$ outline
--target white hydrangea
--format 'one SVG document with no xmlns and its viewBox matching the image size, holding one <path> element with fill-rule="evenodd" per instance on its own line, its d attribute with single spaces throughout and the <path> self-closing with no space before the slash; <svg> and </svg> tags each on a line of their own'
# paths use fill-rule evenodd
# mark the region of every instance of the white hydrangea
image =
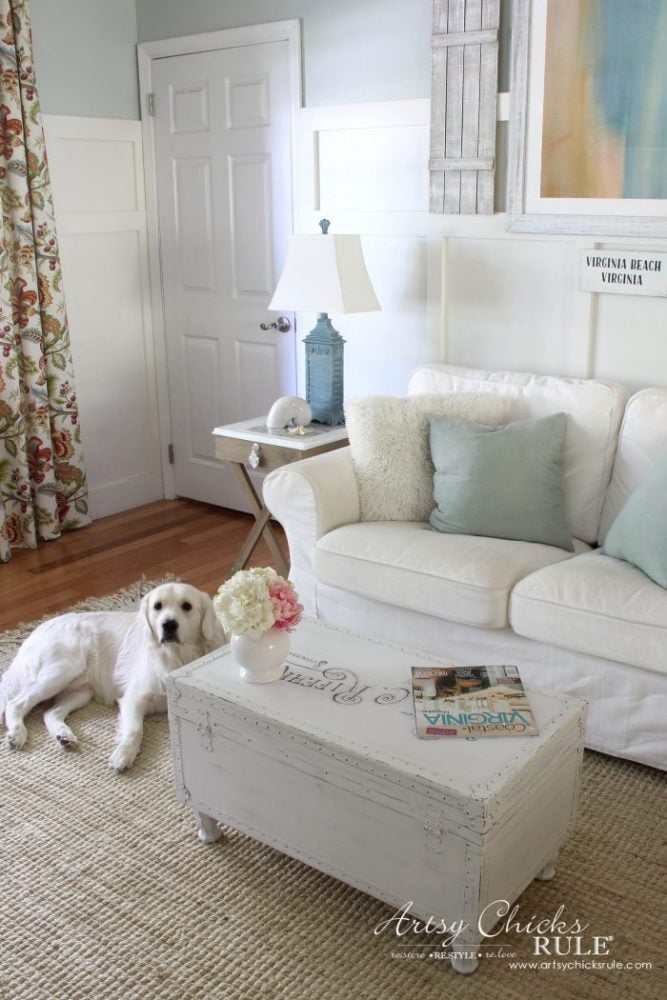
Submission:
<svg viewBox="0 0 667 1000">
<path fill-rule="evenodd" d="M 252 635 L 256 637 L 273 626 L 275 621 L 272 602 L 267 582 L 276 575 L 274 570 L 267 568 L 255 568 L 250 570 L 240 570 L 221 586 L 213 599 L 214 608 L 221 623 L 228 633 Z"/>
</svg>

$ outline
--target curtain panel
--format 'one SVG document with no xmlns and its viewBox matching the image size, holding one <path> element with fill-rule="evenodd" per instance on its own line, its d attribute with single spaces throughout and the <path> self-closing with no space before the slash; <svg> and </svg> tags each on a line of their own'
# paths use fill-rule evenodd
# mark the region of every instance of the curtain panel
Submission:
<svg viewBox="0 0 667 1000">
<path fill-rule="evenodd" d="M 55 539 L 65 530 L 89 524 L 87 484 L 82 459 L 80 426 L 45 144 L 33 64 L 30 22 L 27 0 L 0 0 L 0 192 L 2 203 L 2 231 L 0 235 L 0 562 L 9 560 L 12 548 L 34 548 L 39 540 Z"/>
</svg>

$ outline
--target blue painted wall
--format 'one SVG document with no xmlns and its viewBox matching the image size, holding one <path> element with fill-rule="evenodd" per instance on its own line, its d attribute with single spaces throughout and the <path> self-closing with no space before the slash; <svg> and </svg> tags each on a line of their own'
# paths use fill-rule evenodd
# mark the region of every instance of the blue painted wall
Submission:
<svg viewBox="0 0 667 1000">
<path fill-rule="evenodd" d="M 136 43 L 283 19 L 302 19 L 304 60 L 304 99 L 306 104 L 332 104 L 428 97 L 430 90 L 430 45 L 432 0 L 57 0 L 31 0 L 36 71 L 44 113 L 123 118 L 139 118 Z"/>
<path fill-rule="evenodd" d="M 52 114 L 135 119 L 139 117 L 139 105 L 136 51 L 137 29 L 135 0 L 31 0 L 30 4 L 33 32 L 34 58 L 41 104 L 44 113 Z"/>
<path fill-rule="evenodd" d="M 53 114 L 124 118 L 139 118 L 139 106 L 136 43 L 283 19 L 302 20 L 304 100 L 307 105 L 365 102 L 429 97 L 430 91 L 430 48 L 432 0 L 31 0 L 36 66 L 43 110 Z M 501 0 L 501 38 L 508 39 L 511 2 Z M 501 46 L 500 90 L 507 89 L 507 43 Z"/>
<path fill-rule="evenodd" d="M 139 42 L 285 19 L 302 19 L 304 62 L 304 101 L 311 105 L 406 99 L 430 96 L 430 59 L 432 0 L 222 0 L 136 0 Z"/>
</svg>

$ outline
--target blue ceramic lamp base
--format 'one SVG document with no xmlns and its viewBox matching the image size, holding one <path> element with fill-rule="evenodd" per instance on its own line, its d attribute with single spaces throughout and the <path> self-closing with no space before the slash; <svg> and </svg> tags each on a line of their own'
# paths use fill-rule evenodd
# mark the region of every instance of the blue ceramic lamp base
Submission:
<svg viewBox="0 0 667 1000">
<path fill-rule="evenodd" d="M 327 313 L 320 313 L 315 327 L 304 340 L 306 355 L 306 398 L 311 408 L 313 421 L 331 425 L 339 425 L 344 423 L 344 391 L 343 370 L 345 341 L 332 325 Z"/>
</svg>

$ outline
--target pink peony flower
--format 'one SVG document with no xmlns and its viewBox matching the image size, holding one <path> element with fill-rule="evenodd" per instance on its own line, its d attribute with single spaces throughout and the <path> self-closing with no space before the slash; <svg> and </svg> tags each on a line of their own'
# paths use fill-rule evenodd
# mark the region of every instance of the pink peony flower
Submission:
<svg viewBox="0 0 667 1000">
<path fill-rule="evenodd" d="M 216 614 L 226 631 L 232 634 L 258 636 L 272 628 L 280 629 L 291 632 L 300 621 L 304 610 L 293 584 L 277 574 L 272 567 L 256 568 L 248 570 L 239 570 L 219 588 L 213 602 Z"/>
<path fill-rule="evenodd" d="M 291 632 L 300 621 L 304 610 L 303 605 L 299 603 L 297 594 L 292 585 L 280 578 L 269 582 L 269 591 L 275 620 L 274 628 Z"/>
</svg>

